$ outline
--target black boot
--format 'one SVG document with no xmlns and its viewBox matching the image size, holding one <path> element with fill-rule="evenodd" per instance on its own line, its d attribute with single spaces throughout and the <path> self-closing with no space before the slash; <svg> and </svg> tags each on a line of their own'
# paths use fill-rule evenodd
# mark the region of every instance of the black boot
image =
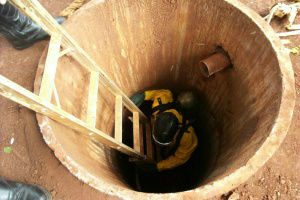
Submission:
<svg viewBox="0 0 300 200">
<path fill-rule="evenodd" d="M 8 2 L 2 6 L 0 3 L 0 31 L 5 37 L 13 46 L 15 48 L 19 50 L 24 49 L 34 44 L 36 41 L 49 38 L 49 35 L 42 29 L 30 18 L 23 14 L 16 8 Z M 62 17 L 59 17 L 55 19 L 58 23 L 62 24 L 66 19 Z"/>
<path fill-rule="evenodd" d="M 50 200 L 52 199 L 51 195 L 47 190 L 40 186 L 13 182 L 5 180 L 5 179 L 0 177 L 0 200 Z"/>
</svg>

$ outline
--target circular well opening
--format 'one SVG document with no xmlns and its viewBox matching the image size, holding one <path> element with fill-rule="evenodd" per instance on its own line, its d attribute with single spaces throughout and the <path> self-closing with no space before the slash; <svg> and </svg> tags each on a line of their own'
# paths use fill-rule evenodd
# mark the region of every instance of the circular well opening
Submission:
<svg viewBox="0 0 300 200">
<path fill-rule="evenodd" d="M 38 115 L 38 121 L 45 140 L 62 163 L 77 177 L 100 191 L 123 198 L 150 198 L 159 195 L 165 198 L 174 198 L 171 193 L 176 191 L 176 198 L 192 197 L 205 198 L 224 193 L 246 180 L 267 161 L 283 140 L 290 122 L 294 103 L 293 74 L 289 58 L 280 52 L 281 44 L 273 31 L 254 13 L 237 1 L 233 0 L 201 1 L 170 1 L 156 0 L 147 2 L 133 1 L 95 1 L 90 2 L 72 16 L 63 27 L 95 61 L 107 75 L 128 97 L 137 92 L 153 88 L 167 88 L 177 93 L 186 89 L 192 89 L 200 93 L 203 107 L 200 113 L 199 129 L 209 130 L 203 132 L 207 137 L 199 142 L 211 141 L 207 156 L 214 161 L 208 161 L 206 173 L 199 173 L 199 178 L 188 187 L 175 190 L 171 189 L 162 194 L 137 192 L 132 184 L 125 178 L 117 156 L 116 151 L 106 146 L 43 116 Z M 86 118 L 89 78 L 89 73 L 71 57 L 65 56 L 59 60 L 55 82 L 62 108 L 85 122 Z M 96 128 L 113 136 L 114 122 L 114 107 L 115 97 L 110 94 L 107 87 L 99 84 Z M 204 78 L 198 65 L 199 61 L 213 54 L 216 46 L 222 46 L 231 58 L 233 68 L 219 72 L 210 78 Z M 38 93 L 47 51 L 45 51 L 40 61 L 35 82 L 35 92 Z M 193 164 L 200 171 L 199 165 Z"/>
</svg>

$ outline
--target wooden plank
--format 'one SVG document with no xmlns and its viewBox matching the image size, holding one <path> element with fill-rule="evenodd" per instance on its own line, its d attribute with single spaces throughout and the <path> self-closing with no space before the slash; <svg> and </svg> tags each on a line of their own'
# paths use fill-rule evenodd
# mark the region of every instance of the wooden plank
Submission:
<svg viewBox="0 0 300 200">
<path fill-rule="evenodd" d="M 140 126 L 139 117 L 139 113 L 137 112 L 133 112 L 133 136 L 134 150 L 141 153 L 141 148 L 140 129 L 139 124 Z"/>
<path fill-rule="evenodd" d="M 120 95 L 116 96 L 115 107 L 115 139 L 120 142 L 122 143 L 122 127 L 123 113 L 123 109 L 122 96 L 118 96 Z"/>
<path fill-rule="evenodd" d="M 88 125 L 88 124 L 72 115 L 54 105 L 29 91 L 15 83 L 0 75 L 0 94 L 5 97 L 30 109 L 38 113 L 40 113 L 72 129 L 84 134 L 97 140 L 102 143 L 111 147 L 130 156 L 141 159 L 146 159 L 146 161 L 153 162 L 150 158 L 141 154 L 133 149 L 123 144 L 111 137 L 107 134 L 95 128 Z"/>
<path fill-rule="evenodd" d="M 151 127 L 149 123 L 147 123 L 146 126 L 146 144 L 147 156 L 151 158 L 152 159 L 154 158 L 153 154 L 153 150 L 152 139 Z"/>
<path fill-rule="evenodd" d="M 87 123 L 93 127 L 97 126 L 96 125 L 97 106 L 98 96 L 98 83 L 99 83 L 98 79 L 99 73 L 97 72 L 91 72 L 90 74 L 89 93 L 88 97 L 87 116 Z"/>
<path fill-rule="evenodd" d="M 60 109 L 61 107 L 58 94 L 57 91 L 55 83 L 53 86 L 53 90 L 56 103 L 56 104 Z"/>
<path fill-rule="evenodd" d="M 286 27 L 288 30 L 300 30 L 300 24 L 295 24 L 291 25 Z"/>
<path fill-rule="evenodd" d="M 36 0 L 9 0 L 21 9 L 28 15 L 41 27 L 49 34 L 52 35 L 52 33 L 59 33 L 63 35 L 62 42 L 62 46 L 66 49 L 70 48 L 74 50 L 69 53 L 79 63 L 88 70 L 93 71 L 99 71 L 99 81 L 115 95 L 121 95 L 123 98 L 123 104 L 126 108 L 132 112 L 139 112 L 141 121 L 145 123 L 147 122 L 147 118 L 144 114 L 120 89 L 104 72 L 96 63 L 71 37 L 55 20 L 40 3 Z"/>
<path fill-rule="evenodd" d="M 142 154 L 144 154 L 144 149 L 143 132 L 143 126 L 140 122 L 139 117 L 139 113 L 137 112 L 133 112 L 133 127 L 134 143 L 134 149 Z"/>
<path fill-rule="evenodd" d="M 45 67 L 42 80 L 41 85 L 39 96 L 47 101 L 51 101 L 52 92 L 54 87 L 54 83 L 57 66 L 60 49 L 61 42 L 62 36 L 61 34 L 52 34 L 49 45 L 48 52 L 45 64 Z"/>
<path fill-rule="evenodd" d="M 280 37 L 292 36 L 296 35 L 300 35 L 300 30 L 295 30 L 297 31 L 293 31 L 285 32 L 277 33 L 277 36 Z"/>
</svg>

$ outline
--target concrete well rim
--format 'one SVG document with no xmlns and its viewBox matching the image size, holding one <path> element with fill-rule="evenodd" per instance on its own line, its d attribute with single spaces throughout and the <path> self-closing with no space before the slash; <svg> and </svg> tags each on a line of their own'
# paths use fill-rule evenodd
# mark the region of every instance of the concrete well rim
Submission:
<svg viewBox="0 0 300 200">
<path fill-rule="evenodd" d="M 264 33 L 264 35 L 268 40 L 276 53 L 282 78 L 282 88 L 281 102 L 278 111 L 277 117 L 270 131 L 270 133 L 256 153 L 249 160 L 246 164 L 227 176 L 219 180 L 214 181 L 195 189 L 182 192 L 161 194 L 139 192 L 127 189 L 114 185 L 106 184 L 90 174 L 84 169 L 65 154 L 64 150 L 55 137 L 49 124 L 49 118 L 48 118 L 37 113 L 38 122 L 45 141 L 54 152 L 56 156 L 68 170 L 78 178 L 101 192 L 119 197 L 123 199 L 162 199 L 182 199 L 194 197 L 204 199 L 223 194 L 231 190 L 244 182 L 259 170 L 272 156 L 279 147 L 287 134 L 291 123 L 295 102 L 295 91 L 293 69 L 289 56 L 286 52 L 279 38 L 270 26 L 255 12 L 237 0 L 223 0 L 240 11 L 255 23 L 258 28 Z M 105 2 L 103 0 L 93 0 L 84 6 L 69 19 L 71 19 L 85 10 L 97 4 Z M 35 92 L 37 92 L 37 88 L 35 87 Z M 39 65 L 41 65 L 41 60 Z"/>
</svg>

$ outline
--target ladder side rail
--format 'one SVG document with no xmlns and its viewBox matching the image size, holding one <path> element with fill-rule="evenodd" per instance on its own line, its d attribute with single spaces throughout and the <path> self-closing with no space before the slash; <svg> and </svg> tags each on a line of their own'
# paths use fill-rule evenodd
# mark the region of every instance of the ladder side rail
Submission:
<svg viewBox="0 0 300 200">
<path fill-rule="evenodd" d="M 110 136 L 95 128 L 88 125 L 88 124 L 72 115 L 54 105 L 49 102 L 44 100 L 40 97 L 1 75 L 0 76 L 0 94 L 5 97 L 26 107 L 38 113 L 40 113 L 74 130 L 82 133 L 94 138 L 100 142 L 111 147 L 128 155 L 139 159 L 143 159 L 150 162 L 154 162 L 149 158 L 141 154 L 133 149 L 119 142 Z"/>
<path fill-rule="evenodd" d="M 56 104 L 60 109 L 61 107 L 61 106 L 58 93 L 57 90 L 56 86 L 54 83 L 53 91 L 56 103 Z"/>
</svg>

